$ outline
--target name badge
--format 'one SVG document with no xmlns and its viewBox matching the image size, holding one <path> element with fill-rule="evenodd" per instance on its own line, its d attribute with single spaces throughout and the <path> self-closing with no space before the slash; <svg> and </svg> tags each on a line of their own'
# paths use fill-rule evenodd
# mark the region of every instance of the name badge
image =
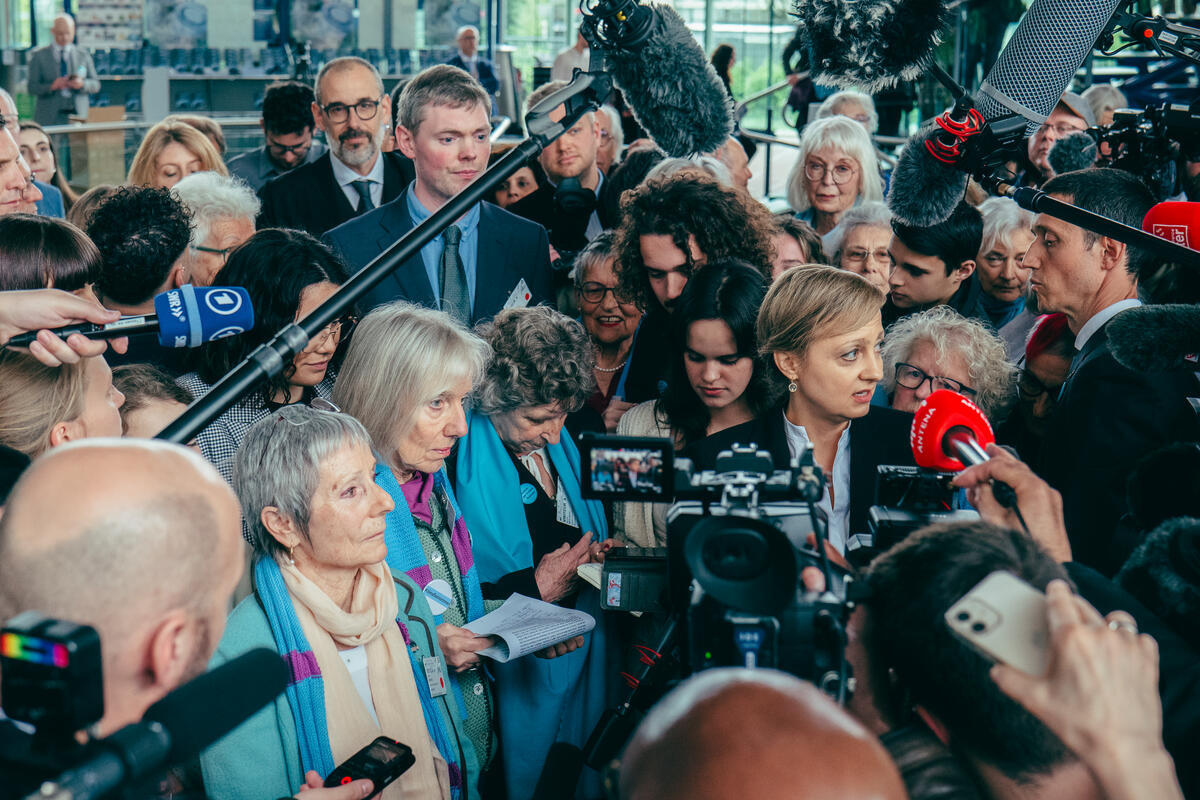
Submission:
<svg viewBox="0 0 1200 800">
<path fill-rule="evenodd" d="M 526 281 L 522 278 L 509 296 L 502 309 L 523 308 L 529 306 L 532 296 Z"/>
<path fill-rule="evenodd" d="M 428 685 L 431 697 L 437 697 L 445 695 L 447 691 L 445 678 L 441 660 L 435 656 L 427 656 L 423 658 L 423 664 Z"/>
<path fill-rule="evenodd" d="M 576 528 L 580 527 L 579 522 L 570 504 L 562 485 L 561 480 L 559 480 L 557 485 L 556 496 L 556 520 L 561 524 Z"/>
</svg>

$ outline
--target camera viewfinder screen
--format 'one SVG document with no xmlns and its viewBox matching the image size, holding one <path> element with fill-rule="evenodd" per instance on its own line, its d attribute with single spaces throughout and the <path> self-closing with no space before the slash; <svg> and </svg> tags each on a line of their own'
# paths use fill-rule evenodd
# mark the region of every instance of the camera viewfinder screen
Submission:
<svg viewBox="0 0 1200 800">
<path fill-rule="evenodd" d="M 591 489 L 596 495 L 613 494 L 635 494 L 662 497 L 666 496 L 664 463 L 661 450 L 656 449 L 596 446 L 590 452 L 590 463 Z"/>
</svg>

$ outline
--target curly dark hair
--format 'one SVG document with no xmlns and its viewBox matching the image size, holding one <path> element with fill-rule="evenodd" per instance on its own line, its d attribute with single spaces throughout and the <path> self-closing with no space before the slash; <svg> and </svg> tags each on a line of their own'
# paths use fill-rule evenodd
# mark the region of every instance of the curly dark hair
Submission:
<svg viewBox="0 0 1200 800">
<path fill-rule="evenodd" d="M 659 420 L 677 433 L 684 447 L 704 437 L 711 418 L 709 411 L 700 400 L 688 379 L 684 361 L 690 327 L 693 323 L 704 320 L 721 320 L 729 326 L 739 355 L 751 358 L 753 362 L 753 375 L 744 395 L 755 417 L 773 407 L 777 401 L 779 393 L 759 351 L 755 329 L 758 312 L 767 290 L 767 281 L 758 270 L 743 261 L 731 260 L 708 263 L 687 285 L 677 302 L 671 317 L 678 356 L 672 366 L 673 374 L 656 409 Z"/>
<path fill-rule="evenodd" d="M 101 297 L 126 305 L 137 305 L 150 300 L 166 281 L 176 260 L 182 255 L 189 242 L 191 227 L 191 214 L 168 190 L 143 186 L 125 186 L 113 193 L 96 209 L 88 223 L 87 233 L 100 252 L 101 264 L 95 279 L 96 289 Z"/>
<path fill-rule="evenodd" d="M 687 272 L 692 273 L 697 266 L 691 259 L 689 237 L 694 236 L 699 250 L 706 262 L 735 259 L 748 263 L 769 279 L 773 249 L 772 236 L 776 225 L 767 209 L 744 192 L 723 185 L 713 177 L 700 170 L 685 169 L 670 175 L 650 179 L 624 195 L 621 202 L 622 216 L 617 232 L 615 267 L 622 297 L 646 309 L 653 308 L 657 301 L 652 293 L 641 254 L 640 238 L 645 235 L 667 235 L 685 255 Z"/>
<path fill-rule="evenodd" d="M 281 135 L 300 134 L 313 127 L 314 122 L 311 107 L 314 100 L 313 88 L 297 81 L 280 81 L 270 84 L 264 91 L 262 109 L 262 117 L 265 129 L 270 134 Z"/>
<path fill-rule="evenodd" d="M 255 349 L 294 321 L 303 291 L 312 285 L 327 282 L 341 285 L 348 275 L 345 265 L 331 249 L 307 233 L 297 230 L 265 229 L 259 231 L 230 254 L 228 261 L 214 278 L 214 285 L 243 287 L 247 290 L 255 315 L 255 327 L 246 333 L 209 342 L 197 350 L 194 365 L 202 380 L 211 384 L 223 377 Z M 264 402 L 286 389 L 295 367 L 290 362 L 284 372 L 272 380 L 263 390 Z M 335 364 L 347 347 L 344 336 L 335 359 Z"/>
<path fill-rule="evenodd" d="M 475 393 L 476 408 L 485 415 L 509 412 L 521 407 L 556 403 L 568 413 L 579 410 L 595 389 L 593 344 L 581 323 L 545 306 L 502 310 L 492 321 L 478 325 L 474 331 L 491 345 L 494 354 Z"/>
</svg>

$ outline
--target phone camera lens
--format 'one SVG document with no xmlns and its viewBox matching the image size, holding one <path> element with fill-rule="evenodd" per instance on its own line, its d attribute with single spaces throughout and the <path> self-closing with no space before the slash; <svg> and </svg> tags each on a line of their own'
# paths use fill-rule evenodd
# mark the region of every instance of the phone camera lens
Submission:
<svg viewBox="0 0 1200 800">
<path fill-rule="evenodd" d="M 986 625 L 982 622 L 974 622 L 971 627 L 973 631 L 977 633 L 983 633 L 986 629 Z"/>
<path fill-rule="evenodd" d="M 958 621 L 963 622 L 967 621 L 971 618 L 969 612 L 965 611 L 959 611 L 956 617 Z"/>
</svg>

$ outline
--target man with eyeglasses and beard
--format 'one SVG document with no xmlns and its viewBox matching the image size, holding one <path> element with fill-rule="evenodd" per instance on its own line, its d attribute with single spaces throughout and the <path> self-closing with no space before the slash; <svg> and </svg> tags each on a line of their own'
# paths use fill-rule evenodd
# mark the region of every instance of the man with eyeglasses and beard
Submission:
<svg viewBox="0 0 1200 800">
<path fill-rule="evenodd" d="M 318 160 L 326 151 L 325 144 L 314 139 L 314 122 L 311 107 L 314 100 L 313 88 L 296 81 L 281 81 L 270 84 L 264 91 L 260 125 L 263 131 L 265 143 L 260 147 L 231 159 L 226 163 L 231 175 L 241 179 L 257 193 L 271 179 Z"/>
<path fill-rule="evenodd" d="M 415 176 L 412 163 L 399 152 L 382 153 L 381 146 L 391 114 L 391 103 L 376 68 L 366 61 L 355 56 L 331 60 L 318 72 L 311 110 L 315 126 L 325 133 L 329 152 L 309 164 L 294 169 L 267 182 L 259 192 L 263 207 L 258 222 L 258 228 L 274 227 L 300 229 L 318 237 L 337 226 L 398 197 Z"/>
</svg>

